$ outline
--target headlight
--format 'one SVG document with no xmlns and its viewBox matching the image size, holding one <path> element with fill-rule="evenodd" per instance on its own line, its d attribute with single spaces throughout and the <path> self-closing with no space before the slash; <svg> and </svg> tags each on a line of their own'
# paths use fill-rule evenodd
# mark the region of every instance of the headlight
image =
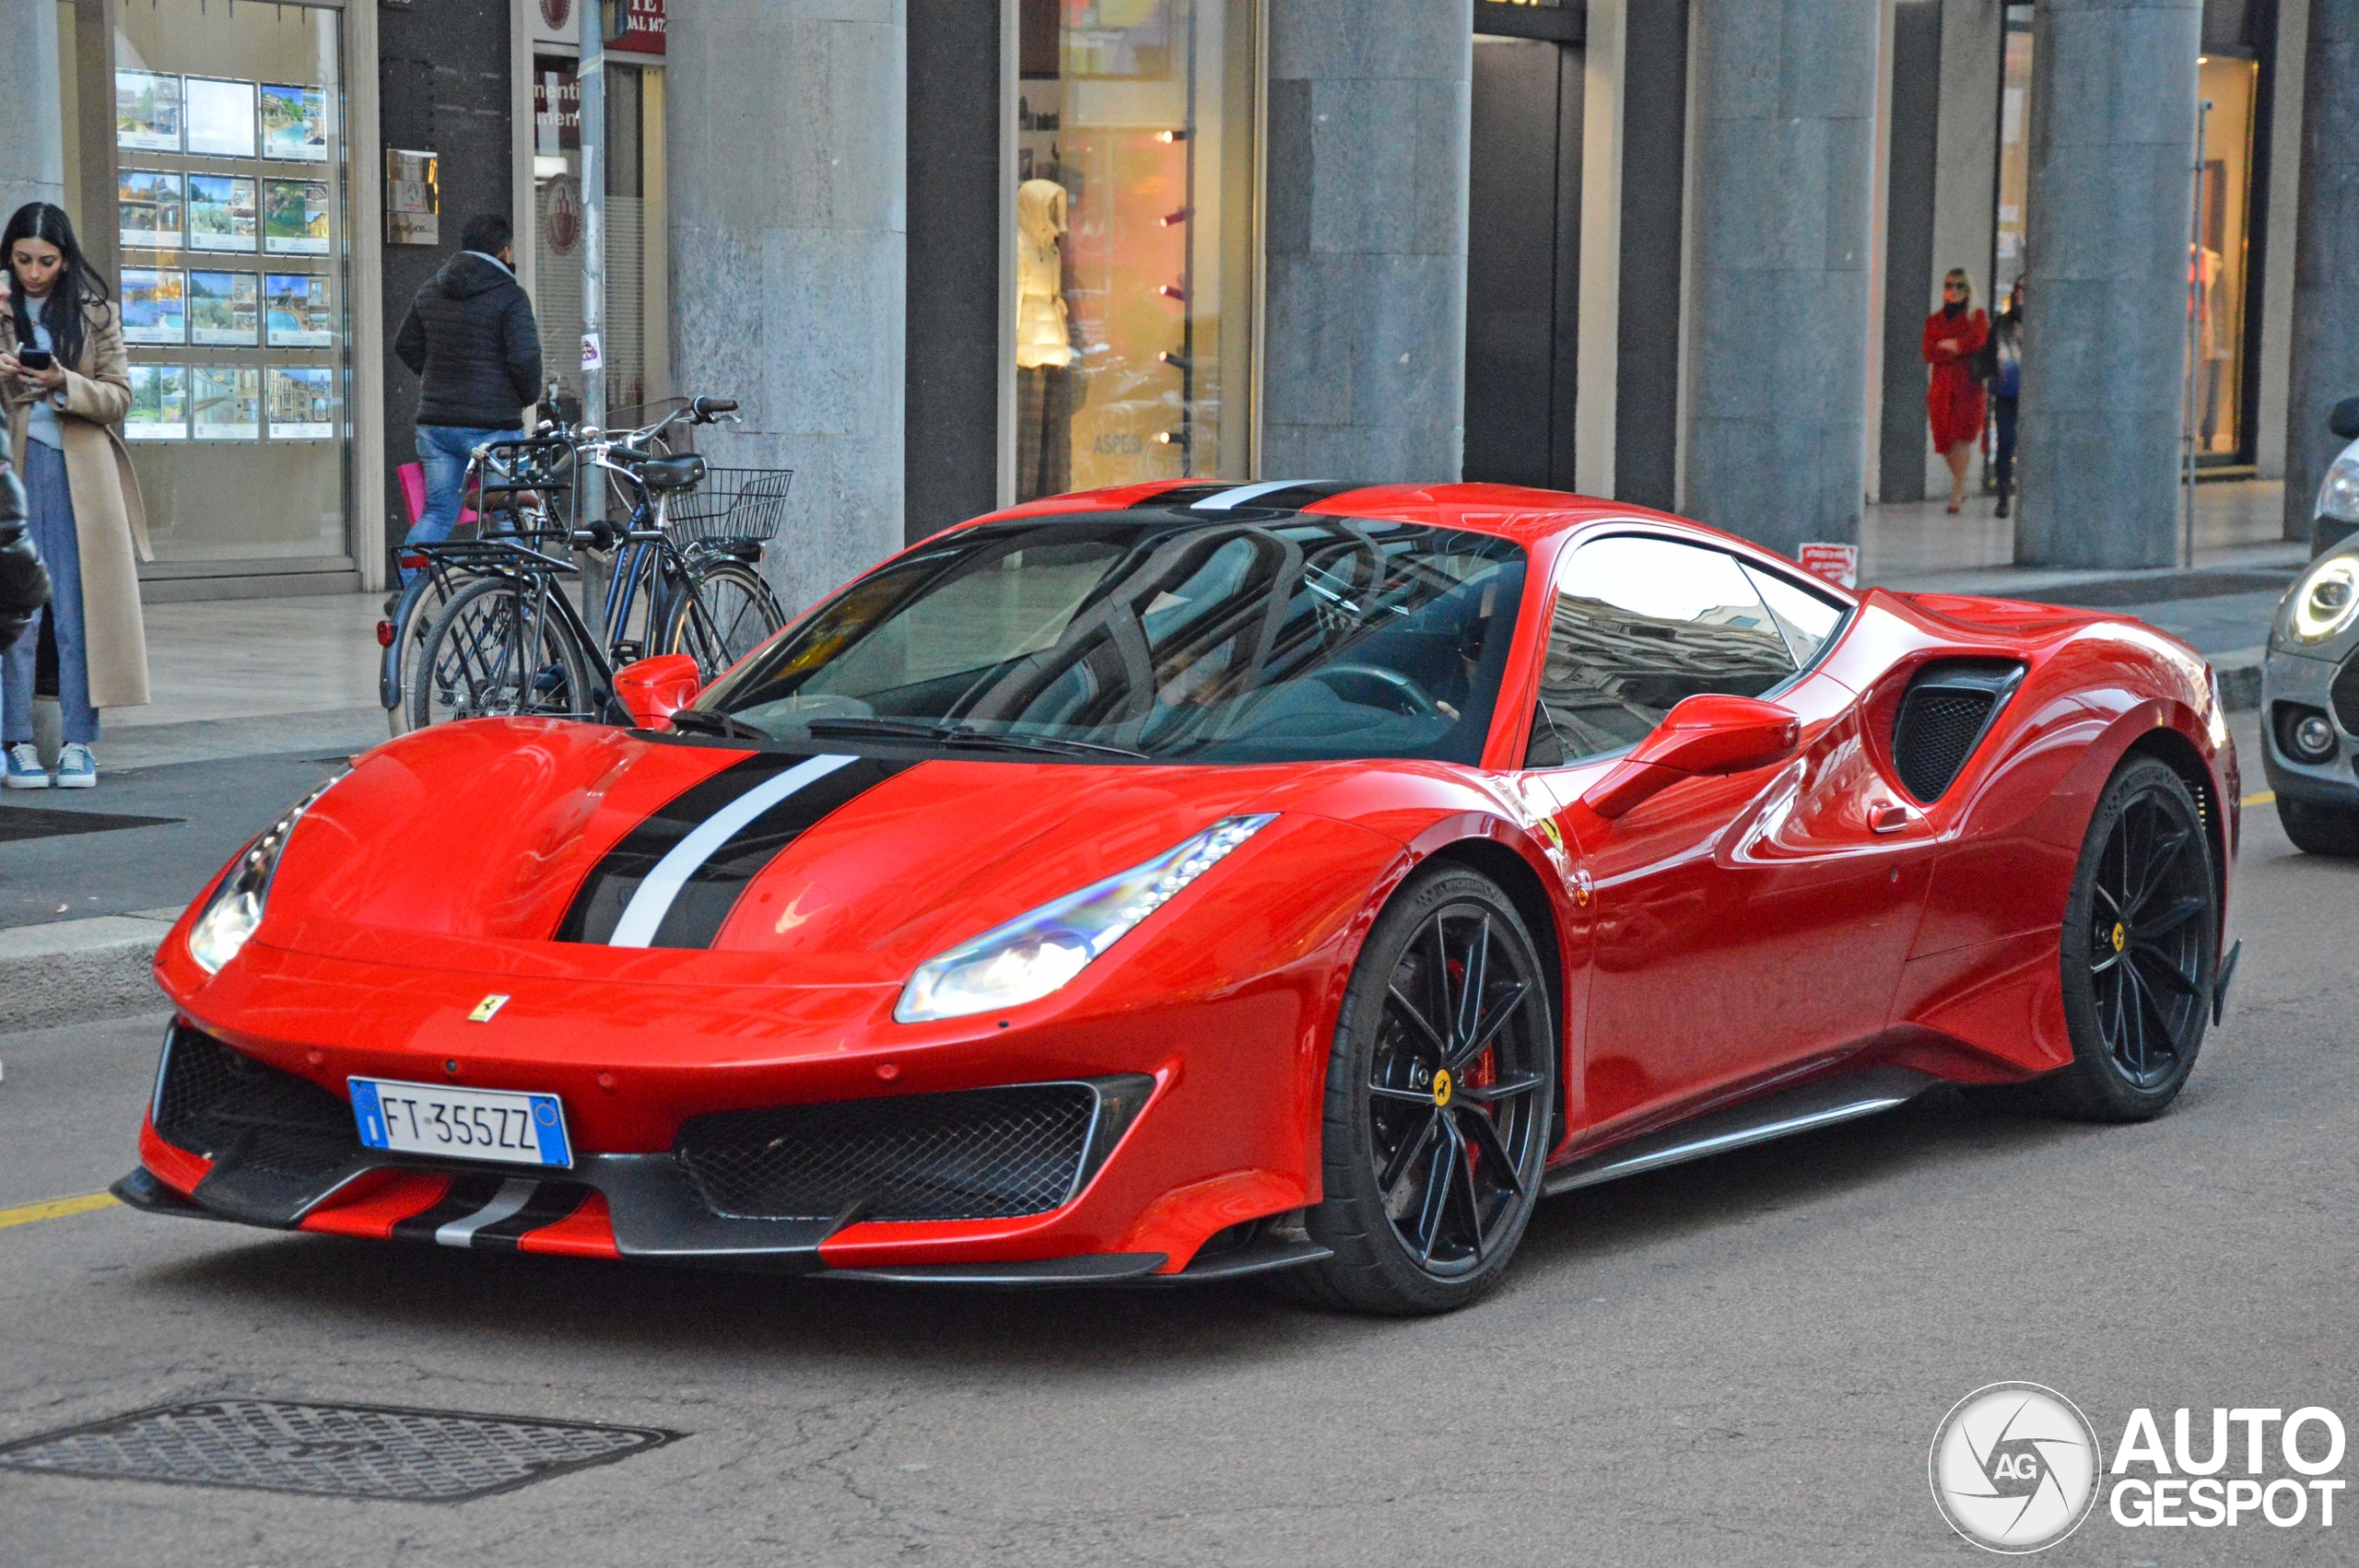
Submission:
<svg viewBox="0 0 2359 1568">
<path fill-rule="evenodd" d="M 249 845 L 226 873 L 186 939 L 191 957 L 208 973 L 217 973 L 244 945 L 261 923 L 275 871 L 291 831 L 305 811 L 345 775 L 339 774 L 312 791 Z"/>
<path fill-rule="evenodd" d="M 2346 449 L 2330 467 L 2320 487 L 2315 508 L 2316 513 L 2348 522 L 2359 522 L 2359 450 Z"/>
<path fill-rule="evenodd" d="M 2291 630 L 2297 639 L 2306 643 L 2318 643 L 2332 638 L 2343 630 L 2359 612 L 2359 560 L 2348 556 L 2332 556 L 2316 564 L 2297 584 L 2292 599 Z"/>
<path fill-rule="evenodd" d="M 1273 813 L 1227 818 L 1145 863 L 1047 904 L 928 961 L 915 971 L 897 1003 L 894 1017 L 902 1024 L 940 1020 L 1022 1005 L 1057 991 L 1097 956 L 1275 817 Z"/>
</svg>

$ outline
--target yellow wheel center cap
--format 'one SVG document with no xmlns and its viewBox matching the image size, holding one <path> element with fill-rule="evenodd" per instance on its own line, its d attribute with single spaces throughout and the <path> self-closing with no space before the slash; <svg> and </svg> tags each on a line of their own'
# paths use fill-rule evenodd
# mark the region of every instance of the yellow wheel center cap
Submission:
<svg viewBox="0 0 2359 1568">
<path fill-rule="evenodd" d="M 2113 948 L 2118 953 L 2123 951 L 2126 945 L 2126 929 L 2122 923 L 2117 922 L 2112 930 L 2111 937 Z"/>
<path fill-rule="evenodd" d="M 1433 1082 L 1432 1090 L 1434 1102 L 1438 1107 L 1445 1107 L 1449 1104 L 1453 1092 L 1451 1077 L 1446 1069 L 1437 1072 Z"/>
</svg>

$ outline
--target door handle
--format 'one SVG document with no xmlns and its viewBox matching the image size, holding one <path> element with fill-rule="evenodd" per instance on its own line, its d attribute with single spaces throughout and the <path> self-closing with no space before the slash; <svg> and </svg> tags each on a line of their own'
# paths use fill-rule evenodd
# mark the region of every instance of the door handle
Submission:
<svg viewBox="0 0 2359 1568">
<path fill-rule="evenodd" d="M 1871 809 L 1869 823 L 1872 832 L 1878 835 L 1890 835 L 1904 831 L 1913 820 L 1915 813 L 1906 805 L 1889 803 Z"/>
</svg>

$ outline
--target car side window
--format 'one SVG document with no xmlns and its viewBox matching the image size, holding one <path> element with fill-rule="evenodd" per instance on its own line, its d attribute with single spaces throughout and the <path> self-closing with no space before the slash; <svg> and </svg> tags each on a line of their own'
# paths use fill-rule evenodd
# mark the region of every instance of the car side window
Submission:
<svg viewBox="0 0 2359 1568">
<path fill-rule="evenodd" d="M 1843 620 L 1843 605 L 1779 575 L 1745 562 L 1740 566 L 1755 588 L 1784 635 L 1799 665 L 1808 667 Z"/>
<path fill-rule="evenodd" d="M 1651 732 L 1677 702 L 1700 692 L 1755 696 L 1792 676 L 1800 667 L 1794 647 L 1743 568 L 1725 552 L 1660 538 L 1616 535 L 1586 544 L 1574 554 L 1561 575 L 1526 766 L 1555 767 L 1625 749 Z"/>
</svg>

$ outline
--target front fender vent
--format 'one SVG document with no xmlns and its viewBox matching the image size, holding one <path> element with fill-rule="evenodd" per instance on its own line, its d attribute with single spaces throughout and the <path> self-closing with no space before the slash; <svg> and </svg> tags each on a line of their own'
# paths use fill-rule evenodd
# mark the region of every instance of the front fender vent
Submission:
<svg viewBox="0 0 2359 1568">
<path fill-rule="evenodd" d="M 1951 786 L 2024 676 L 2025 665 L 2010 661 L 1947 660 L 1928 664 L 1912 678 L 1901 699 L 1892 739 L 1893 760 L 1902 784 L 1920 804 L 1932 804 Z"/>
</svg>

